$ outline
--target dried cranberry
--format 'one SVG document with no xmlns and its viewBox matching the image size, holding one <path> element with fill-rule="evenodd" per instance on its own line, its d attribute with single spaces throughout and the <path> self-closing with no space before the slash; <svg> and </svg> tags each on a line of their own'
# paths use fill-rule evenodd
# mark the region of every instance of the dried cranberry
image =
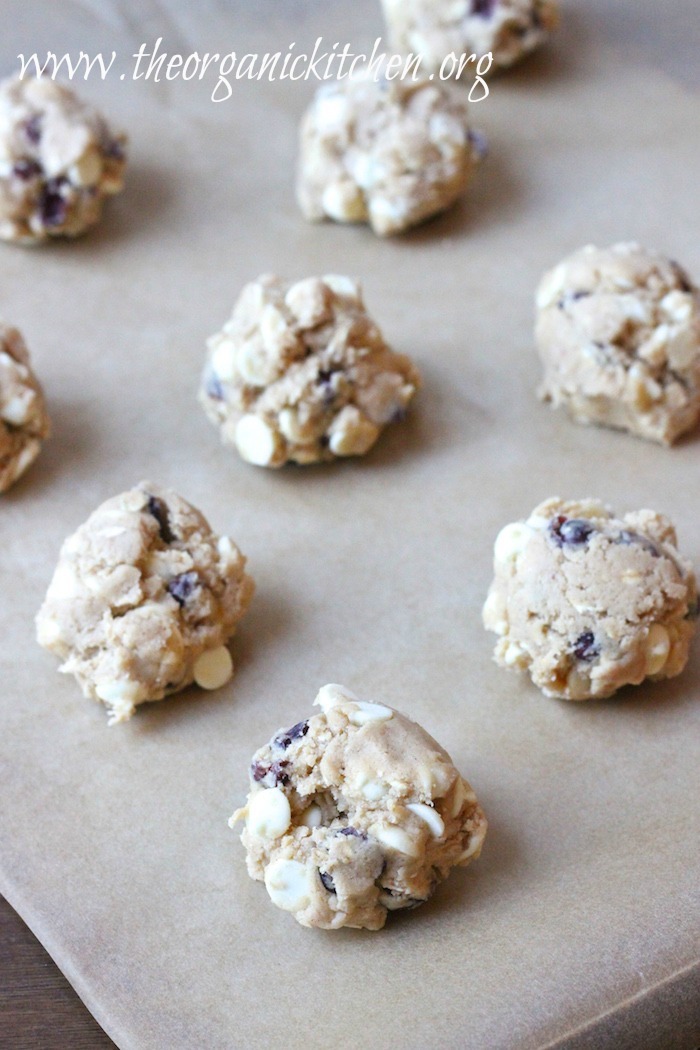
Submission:
<svg viewBox="0 0 700 1050">
<path fill-rule="evenodd" d="M 16 162 L 12 168 L 12 172 L 16 177 L 25 181 L 33 177 L 41 174 L 43 169 L 39 163 L 30 159 L 23 159 Z"/>
<path fill-rule="evenodd" d="M 470 129 L 467 133 L 467 138 L 472 148 L 473 153 L 481 160 L 487 156 L 489 151 L 488 140 L 486 136 L 482 131 L 475 129 Z"/>
<path fill-rule="evenodd" d="M 42 114 L 36 114 L 24 122 L 23 129 L 27 140 L 34 145 L 38 144 L 41 138 L 42 125 L 43 119 Z"/>
<path fill-rule="evenodd" d="M 596 643 L 594 634 L 590 631 L 586 631 L 579 636 L 574 644 L 573 652 L 577 659 L 582 661 L 589 662 L 595 659 L 600 653 L 600 645 Z"/>
<path fill-rule="evenodd" d="M 158 523 L 160 536 L 163 542 L 167 544 L 173 542 L 176 538 L 170 529 L 168 509 L 164 501 L 157 497 L 149 495 L 148 500 L 147 510 L 150 515 L 155 518 Z"/>
<path fill-rule="evenodd" d="M 173 578 L 168 582 L 167 589 L 170 594 L 178 603 L 182 608 L 199 583 L 199 578 L 196 572 L 193 571 L 181 574 Z"/>
<path fill-rule="evenodd" d="M 285 761 L 275 762 L 269 765 L 266 765 L 260 761 L 256 761 L 251 764 L 251 774 L 254 781 L 259 782 L 263 780 L 268 780 L 273 787 L 279 784 L 285 785 L 289 783 L 289 775 L 285 772 L 285 768 L 289 763 Z"/>
<path fill-rule="evenodd" d="M 67 203 L 61 191 L 63 186 L 67 181 L 63 178 L 48 180 L 42 189 L 39 201 L 39 205 L 42 223 L 47 227 L 59 226 L 65 221 L 67 210 Z"/>
<path fill-rule="evenodd" d="M 125 151 L 123 145 L 117 140 L 111 140 L 102 146 L 102 151 L 105 157 L 120 161 L 125 159 Z"/>
<path fill-rule="evenodd" d="M 497 0 L 472 0 L 471 9 L 471 14 L 486 18 L 490 18 L 494 12 Z"/>
<path fill-rule="evenodd" d="M 334 894 L 337 892 L 334 881 L 330 874 L 319 870 L 319 876 L 322 883 L 325 889 L 329 892 Z"/>
<path fill-rule="evenodd" d="M 214 374 L 211 374 L 207 380 L 206 385 L 206 392 L 208 396 L 215 400 L 224 401 L 224 392 L 223 387 L 218 377 Z"/>
<path fill-rule="evenodd" d="M 257 782 L 261 781 L 267 774 L 269 770 L 269 767 L 257 761 L 251 764 L 251 774 L 254 781 Z"/>
<path fill-rule="evenodd" d="M 560 299 L 557 304 L 560 309 L 564 309 L 564 307 L 570 303 L 578 301 L 583 298 L 591 296 L 591 292 L 586 290 L 578 290 L 567 294 Z"/>
<path fill-rule="evenodd" d="M 356 828 L 352 826 L 348 826 L 339 830 L 338 834 L 346 836 L 350 836 L 355 837 L 366 840 L 368 836 L 363 832 Z"/>
<path fill-rule="evenodd" d="M 275 785 L 280 784 L 285 785 L 289 783 L 289 775 L 285 772 L 285 768 L 289 763 L 285 761 L 279 761 L 271 764 L 269 772 L 274 779 Z"/>
<path fill-rule="evenodd" d="M 655 557 L 660 557 L 660 552 L 658 546 L 652 541 L 646 537 L 640 534 L 630 530 L 622 530 L 619 535 L 618 542 L 627 545 L 634 544 L 639 546 Z"/>
<path fill-rule="evenodd" d="M 309 727 L 308 720 L 297 723 L 285 732 L 278 734 L 273 741 L 273 745 L 280 748 L 285 749 L 289 747 L 293 740 L 298 739 L 306 735 Z"/>
<path fill-rule="evenodd" d="M 336 397 L 336 391 L 333 385 L 332 378 L 333 374 L 333 370 L 320 369 L 317 378 L 317 384 L 321 390 L 323 399 L 323 404 L 325 408 L 330 408 Z"/>
<path fill-rule="evenodd" d="M 565 516 L 561 515 L 552 519 L 549 526 L 550 533 L 558 546 L 580 546 L 585 544 L 595 529 L 590 522 L 584 519 L 569 519 Z"/>
</svg>

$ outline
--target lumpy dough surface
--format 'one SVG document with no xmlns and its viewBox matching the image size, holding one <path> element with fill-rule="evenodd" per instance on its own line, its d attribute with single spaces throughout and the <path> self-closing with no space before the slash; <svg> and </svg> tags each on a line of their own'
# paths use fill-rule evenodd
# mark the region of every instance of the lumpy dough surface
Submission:
<svg viewBox="0 0 700 1050">
<path fill-rule="evenodd" d="M 260 466 L 278 467 L 289 461 L 306 464 L 366 453 L 388 423 L 401 419 L 420 382 L 418 372 L 407 357 L 393 352 L 366 311 L 358 285 L 348 277 L 328 275 L 289 283 L 275 276 L 263 276 L 245 287 L 222 331 L 210 339 L 199 399 L 212 422 L 219 427 L 223 442 L 234 445 L 243 459 Z"/>
<path fill-rule="evenodd" d="M 75 675 L 85 695 L 105 702 L 113 723 L 129 718 L 138 704 L 161 699 L 194 682 L 210 690 L 224 684 L 233 674 L 231 658 L 224 644 L 232 636 L 252 597 L 253 581 L 244 571 L 245 559 L 229 537 L 216 535 L 200 512 L 171 490 L 143 481 L 139 486 L 105 501 L 63 545 L 56 570 L 37 618 L 38 642 L 64 660 L 60 670 Z"/>
<path fill-rule="evenodd" d="M 23 243 L 32 243 L 59 236 L 77 236 L 99 220 L 104 199 L 122 190 L 126 136 L 112 130 L 102 116 L 67 87 L 49 78 L 9 78 L 0 82 L 0 239 Z"/>
<path fill-rule="evenodd" d="M 250 772 L 250 792 L 245 806 L 234 814 L 230 823 L 245 819 L 242 836 L 250 877 L 263 882 L 274 904 L 292 913 L 301 925 L 331 929 L 347 927 L 380 929 L 390 911 L 415 907 L 424 902 L 455 865 L 466 865 L 479 854 L 488 825 L 469 783 L 460 776 L 446 751 L 417 724 L 386 705 L 363 702 L 343 686 L 327 685 L 321 689 L 315 701 L 321 712 L 277 734 L 253 756 Z"/>
<path fill-rule="evenodd" d="M 17 329 L 4 324 L 0 320 L 0 492 L 4 492 L 23 474 L 36 458 L 40 451 L 42 442 L 49 434 L 50 424 L 41 387 L 31 367 L 28 351 L 20 333 Z"/>
<path fill-rule="evenodd" d="M 559 0 L 381 0 L 393 44 L 404 52 L 420 55 L 427 71 L 448 75 L 454 67 L 451 61 L 443 67 L 446 56 L 476 55 L 477 59 L 491 52 L 495 69 L 509 67 L 542 44 L 559 23 Z M 462 76 L 474 76 L 475 65 L 472 61 L 463 67 Z"/>
<path fill-rule="evenodd" d="M 538 506 L 526 521 L 509 524 L 499 533 L 494 550 L 494 578 L 483 612 L 484 626 L 499 636 L 494 655 L 499 665 L 526 670 L 546 695 L 574 700 L 608 697 L 624 685 L 673 677 L 684 669 L 697 616 L 697 587 L 691 565 L 679 555 L 675 530 L 668 518 L 649 510 L 639 510 L 618 518 L 598 500 L 564 501 L 554 497 Z"/>
<path fill-rule="evenodd" d="M 621 428 L 640 437 L 669 445 L 697 424 L 700 414 L 700 293 L 680 265 L 634 243 L 621 243 L 603 250 L 590 245 L 571 255 L 543 276 L 537 294 L 536 344 L 545 371 L 539 395 L 555 407 L 563 406 L 575 421 Z"/>
<path fill-rule="evenodd" d="M 302 211 L 309 220 L 329 219 L 347 223 L 369 223 L 377 235 L 397 234 L 448 208 L 463 194 L 479 156 L 479 137 L 470 133 L 465 103 L 440 86 L 427 80 L 374 79 L 368 75 L 322 85 L 304 116 L 301 128 L 297 196 Z"/>
</svg>

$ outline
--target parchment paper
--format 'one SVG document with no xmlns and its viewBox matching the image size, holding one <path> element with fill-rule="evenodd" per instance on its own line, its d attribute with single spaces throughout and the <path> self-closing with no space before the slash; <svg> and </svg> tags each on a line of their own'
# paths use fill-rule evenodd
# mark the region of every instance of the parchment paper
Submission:
<svg viewBox="0 0 700 1050">
<path fill-rule="evenodd" d="M 700 565 L 697 436 L 668 451 L 612 432 L 577 427 L 535 401 L 538 367 L 532 347 L 532 292 L 543 269 L 583 243 L 633 238 L 667 252 L 700 277 L 697 180 L 700 161 L 700 76 L 691 33 L 699 27 L 696 1 L 590 0 L 565 6 L 563 30 L 547 51 L 498 81 L 472 113 L 492 147 L 463 207 L 405 237 L 381 242 L 365 229 L 306 225 L 292 194 L 297 120 L 314 86 L 239 82 L 227 103 L 211 103 L 212 82 L 153 84 L 91 77 L 81 88 L 132 135 L 129 185 L 97 231 L 75 244 L 0 251 L 0 312 L 23 329 L 49 398 L 56 433 L 33 469 L 1 503 L 0 526 L 2 589 L 2 890 L 46 946 L 108 1033 L 125 1050 L 261 1047 L 394 1048 L 692 1047 L 700 1029 L 699 644 L 681 678 L 628 691 L 612 702 L 572 705 L 543 698 L 525 679 L 495 667 L 480 617 L 496 531 L 549 495 L 599 496 L 621 511 L 650 505 L 675 519 L 684 552 Z M 390 921 L 383 933 L 309 931 L 269 904 L 264 888 L 248 879 L 241 845 L 225 821 L 245 795 L 249 754 L 276 730 L 306 716 L 318 687 L 330 680 L 405 710 L 445 744 L 478 793 L 492 824 L 481 860 L 450 878 L 428 906 Z M 35 644 L 33 623 L 62 541 L 102 500 L 149 476 L 177 488 L 246 552 L 259 590 L 234 646 L 237 678 L 214 696 L 191 690 L 115 728 Z M 220 327 L 245 280 L 267 270 L 296 277 L 332 271 L 360 276 L 369 307 L 394 345 L 416 357 L 426 384 L 407 423 L 393 428 L 363 462 L 271 472 L 247 466 L 222 446 L 194 400 L 206 336 Z M 161 37 L 168 51 L 263 51 L 324 38 L 368 46 L 383 31 L 377 7 L 368 0 L 247 4 L 4 0 L 1 69 L 9 74 L 19 52 L 116 49 L 123 70 L 139 43 Z"/>
</svg>

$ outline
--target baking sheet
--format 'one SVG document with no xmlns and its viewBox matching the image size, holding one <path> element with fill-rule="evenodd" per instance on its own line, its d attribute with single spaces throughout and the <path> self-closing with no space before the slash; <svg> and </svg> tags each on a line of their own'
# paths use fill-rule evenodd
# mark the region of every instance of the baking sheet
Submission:
<svg viewBox="0 0 700 1050">
<path fill-rule="evenodd" d="M 550 49 L 497 82 L 472 117 L 488 134 L 492 150 L 462 207 L 402 238 L 380 242 L 365 229 L 307 225 L 296 211 L 292 191 L 297 121 L 313 85 L 239 81 L 230 101 L 211 103 L 212 81 L 161 84 L 92 78 L 81 89 L 131 133 L 129 186 L 98 230 L 76 244 L 0 251 L 0 313 L 23 329 L 49 398 L 56 433 L 32 471 L 1 501 L 2 890 L 59 964 L 105 1029 L 123 1050 L 266 1046 L 364 1048 L 691 1047 L 700 1027 L 699 644 L 682 678 L 625 692 L 615 701 L 577 706 L 545 699 L 524 679 L 496 668 L 480 619 L 496 531 L 550 495 L 601 497 L 621 511 L 650 505 L 675 519 L 683 551 L 699 565 L 697 436 L 668 451 L 610 432 L 579 428 L 535 401 L 538 367 L 532 348 L 532 293 L 541 271 L 581 244 L 633 238 L 667 252 L 700 276 L 696 188 L 700 149 L 699 65 L 690 42 L 697 4 L 590 0 L 565 7 L 563 29 Z M 492 825 L 480 861 L 453 875 L 424 909 L 393 918 L 380 933 L 307 931 L 277 909 L 246 875 L 242 847 L 225 822 L 245 794 L 248 757 L 274 730 L 305 716 L 321 683 L 342 681 L 362 696 L 402 708 L 444 743 L 479 795 Z M 62 541 L 101 500 L 149 476 L 177 488 L 245 551 L 259 590 L 234 644 L 237 678 L 213 696 L 190 690 L 115 728 L 34 643 L 33 623 Z M 244 281 L 266 270 L 297 277 L 334 270 L 361 277 L 368 305 L 396 348 L 414 355 L 426 380 L 414 412 L 362 461 L 273 473 L 247 466 L 223 448 L 194 400 L 206 336 L 220 327 Z M 48 2 L 4 0 L 0 70 L 9 74 L 19 52 L 115 49 L 123 71 L 140 43 L 161 37 L 168 51 L 264 51 L 325 37 L 370 46 L 383 27 L 370 0 L 267 3 Z"/>
</svg>

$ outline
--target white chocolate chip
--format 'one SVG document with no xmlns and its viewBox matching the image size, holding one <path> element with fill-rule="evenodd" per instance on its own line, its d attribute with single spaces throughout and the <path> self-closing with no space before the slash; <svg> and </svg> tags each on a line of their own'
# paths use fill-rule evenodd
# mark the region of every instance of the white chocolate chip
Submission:
<svg viewBox="0 0 700 1050">
<path fill-rule="evenodd" d="M 385 795 L 387 790 L 386 786 L 382 781 L 374 779 L 367 779 L 358 785 L 364 797 L 369 801 L 377 801 Z"/>
<path fill-rule="evenodd" d="M 693 311 L 693 296 L 689 293 L 685 293 L 679 290 L 673 290 L 662 299 L 660 305 L 663 311 L 669 316 L 672 321 L 679 323 L 686 322 L 691 318 Z"/>
<path fill-rule="evenodd" d="M 359 188 L 349 181 L 333 183 L 327 186 L 322 195 L 322 207 L 325 214 L 336 221 L 355 222 L 361 222 L 367 218 L 367 209 L 363 195 Z"/>
<path fill-rule="evenodd" d="M 265 353 L 260 347 L 250 343 L 245 343 L 239 349 L 236 360 L 238 371 L 244 382 L 250 386 L 263 387 L 272 377 L 273 370 Z"/>
<path fill-rule="evenodd" d="M 75 186 L 86 187 L 94 186 L 99 183 L 103 167 L 102 159 L 96 147 L 90 146 L 77 161 L 68 168 L 68 178 Z"/>
<path fill-rule="evenodd" d="M 345 97 L 337 93 L 319 93 L 314 106 L 314 121 L 319 131 L 329 134 L 338 129 L 342 129 L 347 113 L 347 102 Z"/>
<path fill-rule="evenodd" d="M 456 818 L 461 810 L 465 802 L 476 803 L 477 797 L 473 791 L 468 790 L 463 779 L 460 776 L 455 783 L 451 813 L 452 818 Z"/>
<path fill-rule="evenodd" d="M 41 448 L 41 444 L 40 440 L 36 438 L 28 439 L 16 460 L 12 472 L 13 479 L 19 478 L 24 472 L 34 461 L 37 457 Z"/>
<path fill-rule="evenodd" d="M 82 592 L 82 586 L 77 574 L 71 565 L 63 562 L 59 562 L 47 591 L 47 601 L 56 601 L 69 600 Z"/>
<path fill-rule="evenodd" d="M 278 419 L 279 428 L 283 436 L 290 442 L 294 444 L 301 444 L 309 438 L 305 428 L 300 425 L 297 409 L 286 407 L 279 412 Z"/>
<path fill-rule="evenodd" d="M 332 313 L 329 307 L 329 291 L 319 278 L 307 278 L 292 285 L 288 290 L 285 296 L 285 303 L 292 312 L 300 325 L 306 328 L 311 328 L 330 318 Z"/>
<path fill-rule="evenodd" d="M 362 455 L 372 447 L 380 433 L 380 428 L 368 419 L 354 406 L 346 406 L 335 418 L 328 430 L 329 446 L 333 454 L 337 456 L 343 456 Z"/>
<path fill-rule="evenodd" d="M 417 843 L 406 831 L 394 825 L 374 825 L 369 831 L 380 843 L 389 848 L 406 855 L 415 857 L 419 855 L 420 851 Z"/>
<path fill-rule="evenodd" d="M 327 274 L 322 277 L 323 282 L 338 296 L 361 301 L 361 288 L 358 282 L 347 276 L 334 274 Z"/>
<path fill-rule="evenodd" d="M 354 706 L 348 713 L 348 720 L 355 725 L 361 726 L 369 722 L 379 722 L 389 720 L 393 715 L 393 711 L 389 708 L 383 705 L 360 701 L 356 701 Z"/>
<path fill-rule="evenodd" d="M 63 634 L 59 620 L 54 617 L 43 616 L 37 624 L 37 639 L 40 645 L 46 648 L 50 648 L 63 638 Z"/>
<path fill-rule="evenodd" d="M 478 834 L 473 836 L 468 847 L 460 856 L 457 861 L 459 865 L 470 859 L 478 855 L 483 844 L 483 836 Z"/>
<path fill-rule="evenodd" d="M 497 563 L 503 563 L 511 560 L 515 560 L 525 547 L 532 533 L 530 527 L 524 523 L 517 522 L 505 526 L 499 533 L 496 539 L 494 547 L 494 558 Z"/>
<path fill-rule="evenodd" d="M 320 689 L 314 702 L 314 704 L 321 707 L 325 713 L 331 708 L 343 703 L 350 702 L 359 703 L 359 699 L 352 691 L 341 685 L 335 684 L 327 684 Z"/>
<path fill-rule="evenodd" d="M 214 649 L 206 651 L 199 656 L 195 662 L 193 670 L 194 681 L 202 688 L 209 690 L 216 690 L 228 682 L 233 677 L 233 662 L 229 650 L 224 646 L 220 646 Z"/>
<path fill-rule="evenodd" d="M 216 546 L 218 553 L 223 561 L 228 563 L 238 561 L 239 557 L 239 553 L 237 548 L 231 539 L 227 535 L 223 535 L 218 538 Z"/>
<path fill-rule="evenodd" d="M 320 827 L 322 823 L 322 810 L 316 803 L 312 803 L 301 815 L 298 820 L 298 824 L 310 828 Z"/>
<path fill-rule="evenodd" d="M 409 211 L 409 201 L 375 195 L 371 199 L 369 209 L 370 221 L 374 230 L 381 235 L 400 228 L 404 225 Z"/>
<path fill-rule="evenodd" d="M 30 406 L 31 402 L 34 398 L 34 393 L 29 389 L 25 389 L 22 393 L 12 398 L 0 407 L 0 418 L 11 425 L 20 426 L 27 421 L 30 413 Z"/>
<path fill-rule="evenodd" d="M 424 803 L 409 803 L 406 808 L 427 824 L 434 837 L 439 839 L 443 837 L 445 830 L 444 821 L 434 808 Z"/>
<path fill-rule="evenodd" d="M 258 791 L 251 795 L 247 806 L 248 812 L 246 824 L 250 833 L 261 838 L 278 838 L 286 832 L 291 822 L 291 811 L 289 802 L 286 795 L 280 788 L 275 787 Z"/>
<path fill-rule="evenodd" d="M 514 641 L 510 641 L 506 646 L 503 652 L 502 656 L 504 663 L 508 666 L 516 666 L 514 665 L 526 666 L 526 652 L 520 644 Z"/>
<path fill-rule="evenodd" d="M 95 683 L 95 693 L 103 701 L 111 705 L 125 703 L 131 706 L 144 699 L 144 691 L 141 685 L 128 679 L 104 679 Z"/>
<path fill-rule="evenodd" d="M 278 450 L 278 440 L 277 436 L 270 426 L 261 418 L 252 414 L 246 414 L 238 422 L 235 432 L 235 443 L 242 458 L 252 464 L 262 466 L 269 466 L 274 459 Z"/>
<path fill-rule="evenodd" d="M 670 636 L 666 628 L 659 624 L 653 624 L 650 629 L 645 644 L 646 674 L 652 676 L 659 673 L 667 662 L 670 650 Z"/>
<path fill-rule="evenodd" d="M 231 339 L 225 338 L 221 338 L 216 344 L 212 352 L 211 361 L 211 367 L 218 378 L 224 381 L 232 381 L 236 374 L 236 349 L 234 344 Z"/>
<path fill-rule="evenodd" d="M 564 266 L 560 264 L 552 270 L 545 274 L 537 290 L 536 297 L 536 304 L 539 309 L 544 309 L 554 304 L 561 298 L 566 286 L 566 270 Z"/>
<path fill-rule="evenodd" d="M 304 910 L 310 903 L 312 892 L 309 870 L 304 864 L 294 860 L 282 858 L 272 862 L 266 867 L 264 879 L 266 888 L 273 903 L 284 910 L 294 912 Z"/>
<path fill-rule="evenodd" d="M 489 629 L 500 635 L 506 634 L 508 630 L 508 621 L 506 615 L 507 610 L 505 601 L 500 593 L 494 589 L 489 594 L 484 605 L 482 615 L 485 626 Z"/>
<path fill-rule="evenodd" d="M 311 903 L 312 891 L 309 869 L 297 860 L 286 860 L 282 858 L 268 865 L 264 874 L 264 885 L 268 891 L 272 902 L 285 911 L 301 911 Z"/>
<path fill-rule="evenodd" d="M 271 356 L 276 357 L 286 348 L 293 346 L 295 342 L 295 337 L 291 331 L 284 314 L 272 303 L 267 303 L 263 308 L 260 315 L 259 324 L 260 335 L 265 349 Z"/>
<path fill-rule="evenodd" d="M 697 333 L 697 328 L 685 327 L 675 331 L 670 335 L 667 346 L 667 353 L 670 366 L 674 369 L 684 369 L 691 368 L 700 350 L 700 338 Z"/>
</svg>

